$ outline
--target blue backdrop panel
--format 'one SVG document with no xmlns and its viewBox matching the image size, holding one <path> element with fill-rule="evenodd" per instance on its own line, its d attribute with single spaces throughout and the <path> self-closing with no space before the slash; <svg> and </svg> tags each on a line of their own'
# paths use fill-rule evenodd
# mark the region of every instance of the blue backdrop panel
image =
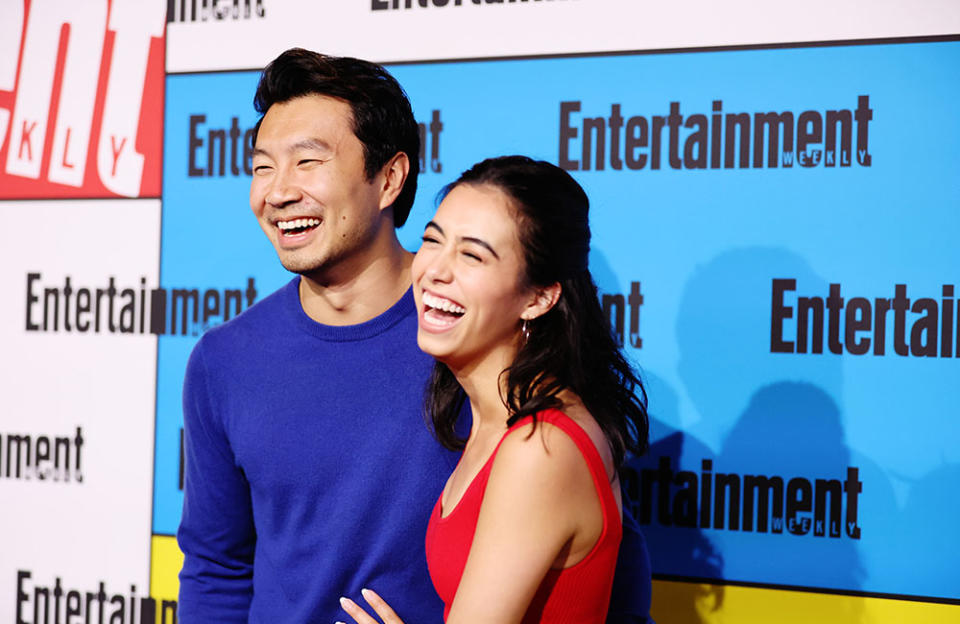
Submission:
<svg viewBox="0 0 960 624">
<path fill-rule="evenodd" d="M 960 225 L 960 44 L 951 42 L 411 65 L 390 68 L 410 94 L 425 142 L 425 167 L 415 208 L 400 238 L 414 250 L 440 187 L 483 156 L 525 153 L 567 166 L 592 197 L 592 269 L 630 357 L 642 367 L 650 395 L 653 441 L 650 455 L 632 463 L 626 479 L 651 546 L 654 571 L 664 575 L 960 599 L 960 577 L 952 558 L 960 549 L 960 538 L 950 523 L 960 510 L 955 494 L 960 471 L 960 368 L 957 296 Z M 259 299 L 288 279 L 246 206 L 249 177 L 229 160 L 232 117 L 242 132 L 257 120 L 250 104 L 257 75 L 242 73 L 167 78 L 162 282 L 165 289 L 244 290 L 253 277 Z M 180 384 L 187 355 L 204 323 L 186 334 L 160 336 L 156 533 L 175 532 L 180 506 L 176 466 L 162 463 L 178 456 Z M 217 142 L 212 170 L 208 163 L 210 130 L 223 129 L 227 145 L 222 176 Z"/>
<path fill-rule="evenodd" d="M 183 300 L 177 302 L 159 338 L 157 397 L 157 456 L 155 478 L 154 533 L 173 534 L 178 526 L 182 504 L 180 485 L 180 433 L 182 426 L 181 394 L 184 371 L 191 350 L 203 329 L 224 320 L 224 290 L 241 290 L 241 309 L 248 307 L 247 290 L 252 278 L 257 301 L 289 279 L 252 215 L 247 200 L 250 178 L 243 169 L 243 133 L 254 125 L 258 117 L 251 104 L 258 77 L 256 73 L 168 76 L 165 125 L 161 283 L 172 298 L 172 289 L 198 289 L 199 313 L 195 321 L 193 302 L 187 302 L 187 323 L 183 323 Z M 204 318 L 204 298 L 208 291 L 220 292 L 220 312 Z M 231 298 L 229 311 L 235 317 L 236 301 Z M 234 117 L 237 129 L 231 136 Z M 237 168 L 233 154 L 236 144 Z"/>
<path fill-rule="evenodd" d="M 947 525 L 960 508 L 950 493 L 960 472 L 956 298 L 952 299 L 959 264 L 960 200 L 958 130 L 960 48 L 955 42 L 565 59 L 394 68 L 415 101 L 444 111 L 443 163 L 452 176 L 482 156 L 518 151 L 579 167 L 574 173 L 591 195 L 594 238 L 592 268 L 602 291 L 624 295 L 622 311 L 609 299 L 612 318 L 625 315 L 626 349 L 644 369 L 650 393 L 655 441 L 649 457 L 635 463 L 629 479 L 659 574 L 788 585 L 959 598 L 960 580 L 951 553 L 960 552 L 960 541 Z M 757 114 L 792 112 L 793 150 L 787 157 L 782 126 L 775 167 L 768 160 L 769 129 L 757 165 L 754 142 Z M 748 167 L 741 166 L 739 139 L 727 168 L 727 115 L 749 114 Z M 798 351 L 798 300 L 823 306 L 819 350 L 817 322 L 809 318 L 805 353 L 784 353 L 787 341 Z M 662 121 L 659 170 L 652 167 L 654 116 L 669 117 L 672 103 L 679 120 L 672 167 L 669 119 Z M 648 145 L 640 145 L 642 121 L 633 121 L 633 166 L 646 154 L 643 168 L 629 169 L 626 150 L 631 117 L 646 117 Z M 707 120 L 706 169 L 697 169 L 697 113 Z M 414 246 L 414 227 L 432 210 L 426 184 L 405 239 Z M 878 308 L 909 298 L 912 311 L 880 313 L 886 327 L 875 333 Z M 719 168 L 711 168 L 714 114 L 720 114 Z M 855 309 L 827 307 L 832 285 Z M 643 349 L 633 349 L 628 331 L 635 312 Z M 604 134 L 603 169 L 599 165 L 597 125 Z M 718 490 L 723 490 L 722 529 L 717 520 Z M 628 303 L 638 281 L 643 305 Z M 784 280 L 780 298 L 774 306 L 774 280 Z M 831 120 L 835 134 L 833 155 L 826 144 Z M 844 115 L 849 133 L 849 152 L 844 154 Z M 899 356 L 897 340 L 914 348 Z M 783 317 L 774 344 L 775 314 Z M 589 169 L 583 146 L 589 131 Z M 896 302 L 898 283 L 906 295 Z"/>
</svg>

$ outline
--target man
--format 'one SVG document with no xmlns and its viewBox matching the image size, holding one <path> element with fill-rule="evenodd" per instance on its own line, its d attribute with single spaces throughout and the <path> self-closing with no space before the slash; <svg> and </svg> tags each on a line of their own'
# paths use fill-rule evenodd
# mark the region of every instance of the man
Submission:
<svg viewBox="0 0 960 624">
<path fill-rule="evenodd" d="M 285 268 L 300 276 L 232 321 L 206 333 L 190 357 L 184 387 L 186 442 L 185 503 L 178 539 L 186 558 L 180 577 L 180 621 L 185 622 L 331 622 L 342 618 L 338 597 L 357 597 L 365 586 L 388 598 L 399 615 L 412 624 L 441 622 L 442 607 L 427 574 L 423 541 L 429 513 L 457 459 L 434 440 L 422 417 L 422 392 L 433 362 L 416 348 L 416 316 L 410 288 L 411 254 L 402 248 L 394 230 L 405 222 L 413 202 L 419 169 L 419 133 L 409 103 L 396 81 L 376 64 L 293 49 L 283 53 L 264 70 L 254 102 L 262 116 L 255 131 L 250 206 Z M 643 587 L 648 570 L 619 576 Z M 634 564 L 643 562 L 642 542 L 636 552 L 620 558 Z M 636 600 L 636 591 L 629 589 L 620 593 Z"/>
</svg>

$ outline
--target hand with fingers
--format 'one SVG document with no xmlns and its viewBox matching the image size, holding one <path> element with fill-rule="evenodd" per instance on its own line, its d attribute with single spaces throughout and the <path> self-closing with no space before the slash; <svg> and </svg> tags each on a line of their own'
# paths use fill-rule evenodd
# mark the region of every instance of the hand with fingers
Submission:
<svg viewBox="0 0 960 624">
<path fill-rule="evenodd" d="M 369 589 L 362 589 L 361 593 L 368 604 L 382 620 L 383 624 L 405 624 L 387 603 L 375 592 Z M 341 597 L 340 602 L 341 606 L 351 617 L 358 624 L 381 624 L 375 618 L 370 615 L 361 607 L 349 598 Z M 344 624 L 341 621 L 336 624 Z"/>
</svg>

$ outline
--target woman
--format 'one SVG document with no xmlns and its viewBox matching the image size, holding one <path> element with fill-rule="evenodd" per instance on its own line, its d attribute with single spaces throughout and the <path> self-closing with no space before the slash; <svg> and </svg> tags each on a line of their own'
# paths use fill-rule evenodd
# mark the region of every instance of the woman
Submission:
<svg viewBox="0 0 960 624">
<path fill-rule="evenodd" d="M 483 160 L 446 188 L 434 219 L 428 223 L 411 271 L 419 319 L 418 346 L 438 360 L 427 393 L 428 410 L 440 442 L 464 453 L 433 510 L 427 534 L 427 557 L 433 582 L 444 603 L 447 624 L 482 622 L 603 623 L 606 614 L 621 533 L 618 470 L 627 452 L 640 453 L 646 448 L 648 427 L 645 395 L 641 384 L 621 354 L 599 304 L 587 264 L 589 247 L 588 200 L 582 188 L 564 171 L 548 163 L 518 156 Z M 455 424 L 464 399 L 469 399 L 474 421 L 466 443 L 456 435 Z M 365 599 L 386 624 L 402 622 L 373 591 L 364 590 Z M 353 601 L 341 598 L 345 610 L 360 624 L 372 624 L 376 621 Z"/>
</svg>

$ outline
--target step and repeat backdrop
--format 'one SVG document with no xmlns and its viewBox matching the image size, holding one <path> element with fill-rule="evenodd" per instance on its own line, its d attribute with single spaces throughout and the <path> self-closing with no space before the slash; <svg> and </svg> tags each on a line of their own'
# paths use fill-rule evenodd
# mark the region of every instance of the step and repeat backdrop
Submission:
<svg viewBox="0 0 960 624">
<path fill-rule="evenodd" d="M 652 449 L 630 463 L 624 478 L 649 546 L 654 574 L 653 615 L 658 622 L 956 622 L 960 614 L 960 313 L 960 38 L 960 4 L 813 1 L 791 6 L 755 1 L 654 3 L 641 0 L 175 0 L 169 2 L 2 0 L 0 10 L 0 284 L 0 623 L 176 622 L 177 575 L 182 559 L 175 540 L 182 502 L 182 379 L 188 355 L 202 332 L 239 314 L 289 280 L 248 208 L 254 91 L 261 67 L 291 46 L 385 62 L 411 97 L 423 144 L 419 198 L 400 239 L 413 251 L 442 186 L 483 157 L 518 152 L 554 162 L 574 174 L 592 198 L 592 266 L 611 324 L 650 390 Z"/>
</svg>

